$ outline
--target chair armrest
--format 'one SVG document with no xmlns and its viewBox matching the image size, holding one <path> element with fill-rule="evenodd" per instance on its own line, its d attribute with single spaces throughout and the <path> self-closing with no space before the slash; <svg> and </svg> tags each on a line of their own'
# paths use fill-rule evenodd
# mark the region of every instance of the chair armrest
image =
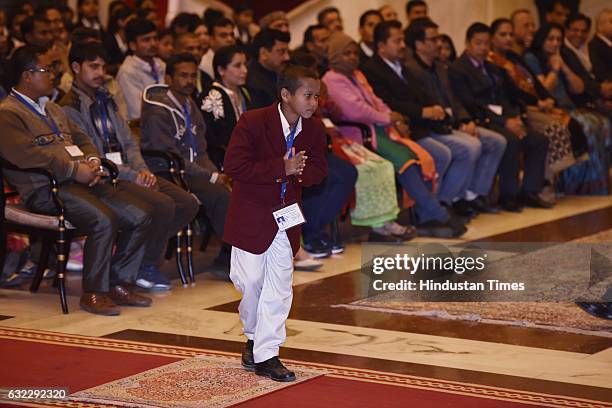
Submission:
<svg viewBox="0 0 612 408">
<path fill-rule="evenodd" d="M 372 151 L 372 134 L 370 126 L 363 123 L 351 121 L 334 121 L 335 126 L 352 127 L 359 129 L 361 133 L 364 145 L 366 147 Z"/>
</svg>

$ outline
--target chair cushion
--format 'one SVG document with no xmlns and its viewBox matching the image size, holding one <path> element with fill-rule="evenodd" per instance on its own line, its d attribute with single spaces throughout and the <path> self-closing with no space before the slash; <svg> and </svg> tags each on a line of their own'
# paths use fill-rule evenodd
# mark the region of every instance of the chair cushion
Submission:
<svg viewBox="0 0 612 408">
<path fill-rule="evenodd" d="M 22 204 L 6 204 L 5 209 L 5 220 L 18 224 L 34 227 L 53 230 L 57 229 L 59 224 L 59 218 L 56 216 L 52 216 L 34 213 L 30 211 Z M 67 229 L 75 229 L 70 222 L 66 220 L 65 224 Z"/>
</svg>

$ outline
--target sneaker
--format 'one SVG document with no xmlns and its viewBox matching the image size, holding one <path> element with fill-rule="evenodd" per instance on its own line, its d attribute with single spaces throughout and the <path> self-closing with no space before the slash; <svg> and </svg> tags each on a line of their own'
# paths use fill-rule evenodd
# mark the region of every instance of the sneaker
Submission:
<svg viewBox="0 0 612 408">
<path fill-rule="evenodd" d="M 304 243 L 303 247 L 305 251 L 309 253 L 312 257 L 317 258 L 326 258 L 331 256 L 332 252 L 330 247 L 325 242 L 321 241 L 312 241 L 314 242 Z"/>
<path fill-rule="evenodd" d="M 166 276 L 162 274 L 158 267 L 152 266 L 142 266 L 139 271 L 137 277 L 136 281 L 136 285 L 143 289 L 154 290 L 170 290 L 171 286 L 171 282 Z"/>
</svg>

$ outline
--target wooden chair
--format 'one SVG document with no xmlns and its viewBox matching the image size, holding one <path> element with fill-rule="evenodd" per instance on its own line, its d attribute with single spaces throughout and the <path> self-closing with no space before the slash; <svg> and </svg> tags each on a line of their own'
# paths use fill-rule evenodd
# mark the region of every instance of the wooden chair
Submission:
<svg viewBox="0 0 612 408">
<path fill-rule="evenodd" d="M 56 211 L 56 215 L 45 215 L 32 212 L 22 204 L 7 204 L 5 198 L 18 195 L 16 192 L 6 193 L 2 190 L 0 197 L 0 265 L 2 265 L 6 256 L 6 237 L 8 232 L 18 233 L 42 239 L 42 250 L 38 261 L 37 270 L 30 287 L 30 292 L 37 292 L 48 264 L 49 256 L 53 244 L 55 243 L 57 256 L 56 276 L 54 286 L 58 287 L 62 310 L 64 314 L 68 314 L 68 308 L 66 296 L 65 281 L 66 264 L 68 260 L 71 242 L 73 238 L 79 236 L 78 232 L 72 224 L 65 219 L 64 203 L 58 195 L 61 187 L 52 172 L 46 169 L 38 168 L 30 168 L 22 169 L 3 159 L 0 159 L 0 182 L 4 186 L 4 170 L 10 170 L 42 175 L 46 177 L 51 187 L 52 198 Z M 116 165 L 106 159 L 101 159 L 103 165 L 109 173 L 113 187 L 117 182 L 118 171 Z"/>
</svg>

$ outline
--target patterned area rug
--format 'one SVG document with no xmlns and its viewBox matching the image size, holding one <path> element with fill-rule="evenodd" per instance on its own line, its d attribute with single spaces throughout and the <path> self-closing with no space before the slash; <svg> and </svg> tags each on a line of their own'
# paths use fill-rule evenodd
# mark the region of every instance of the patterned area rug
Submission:
<svg viewBox="0 0 612 408">
<path fill-rule="evenodd" d="M 198 356 L 160 367 L 135 375 L 75 393 L 70 396 L 68 400 L 91 403 L 108 404 L 123 407 L 151 408 L 156 407 L 216 408 L 227 407 L 323 375 L 320 371 L 290 368 L 296 372 L 297 380 L 291 383 L 279 383 L 246 371 L 236 359 L 219 356 Z"/>
<path fill-rule="evenodd" d="M 524 302 L 506 302 L 502 303 L 482 302 L 411 302 L 402 299 L 403 294 L 395 292 L 388 292 L 353 302 L 349 304 L 336 305 L 336 307 L 374 311 L 455 320 L 476 321 L 486 323 L 540 328 L 550 330 L 593 335 L 608 337 L 612 337 L 612 321 L 595 318 L 583 311 L 572 303 Z M 578 243 L 612 243 L 612 230 L 607 230 L 602 232 L 572 241 Z"/>
</svg>

